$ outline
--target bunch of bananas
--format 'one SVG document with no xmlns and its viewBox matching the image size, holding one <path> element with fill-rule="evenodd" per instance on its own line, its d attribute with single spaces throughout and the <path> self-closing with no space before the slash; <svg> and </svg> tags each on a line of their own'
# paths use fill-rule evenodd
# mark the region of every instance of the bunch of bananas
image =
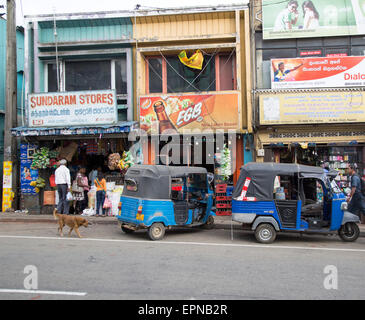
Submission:
<svg viewBox="0 0 365 320">
<path fill-rule="evenodd" d="M 36 151 L 33 156 L 32 168 L 37 169 L 46 169 L 49 164 L 50 158 L 49 153 L 49 149 L 45 147 L 40 148 L 42 149 Z"/>
<path fill-rule="evenodd" d="M 40 178 L 36 178 L 38 179 L 33 181 L 30 183 L 30 187 L 31 186 L 35 187 L 35 192 L 38 193 L 40 192 L 40 189 L 45 187 L 45 180 L 43 178 L 39 177 Z"/>
<path fill-rule="evenodd" d="M 122 158 L 119 162 L 118 166 L 120 170 L 125 170 L 127 169 L 134 164 L 132 155 L 131 154 L 128 150 L 128 152 L 124 151 L 122 157 Z"/>
</svg>

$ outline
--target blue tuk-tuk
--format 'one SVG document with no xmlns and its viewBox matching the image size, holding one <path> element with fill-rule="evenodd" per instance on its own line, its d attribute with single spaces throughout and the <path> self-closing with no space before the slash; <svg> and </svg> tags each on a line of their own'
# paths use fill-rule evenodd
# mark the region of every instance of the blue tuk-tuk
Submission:
<svg viewBox="0 0 365 320">
<path fill-rule="evenodd" d="M 355 241 L 360 233 L 358 225 L 360 218 L 347 210 L 346 197 L 338 187 L 334 179 L 337 175 L 337 171 L 326 172 L 323 168 L 296 164 L 264 163 L 256 163 L 252 162 L 243 166 L 232 196 L 232 220 L 242 223 L 244 227 L 248 227 L 255 232 L 256 240 L 262 243 L 271 243 L 275 240 L 277 232 L 290 231 L 310 233 L 330 233 L 337 232 L 341 239 L 345 241 Z"/>
<path fill-rule="evenodd" d="M 117 218 L 122 230 L 126 233 L 131 233 L 139 229 L 147 229 L 150 240 L 159 240 L 163 238 L 165 233 L 165 229 L 174 227 L 185 226 L 204 226 L 208 228 L 213 227 L 215 213 L 211 211 L 213 203 L 213 191 L 210 186 L 209 175 L 205 168 L 197 167 L 192 167 L 153 165 L 135 165 L 126 172 L 123 192 L 120 201 L 120 210 Z"/>
</svg>

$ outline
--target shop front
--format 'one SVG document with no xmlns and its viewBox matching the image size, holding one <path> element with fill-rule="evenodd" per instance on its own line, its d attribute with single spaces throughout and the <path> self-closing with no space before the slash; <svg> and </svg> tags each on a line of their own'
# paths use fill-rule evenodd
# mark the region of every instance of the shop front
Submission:
<svg viewBox="0 0 365 320">
<path fill-rule="evenodd" d="M 234 182 L 238 177 L 239 169 L 244 162 L 245 154 L 250 159 L 251 133 L 250 55 L 248 34 L 249 26 L 248 7 L 239 5 L 227 6 L 221 5 L 213 11 L 209 8 L 184 8 L 180 10 L 166 10 L 162 15 L 152 11 L 145 17 L 136 16 L 134 29 L 138 44 L 136 52 L 138 120 L 141 128 L 148 136 L 148 144 L 143 148 L 144 163 L 157 164 L 195 166 L 205 167 L 214 177 L 213 186 L 217 192 L 217 214 L 231 214 L 230 193 Z"/>
<path fill-rule="evenodd" d="M 118 208 L 118 198 L 123 188 L 125 170 L 124 165 L 133 151 L 134 161 L 138 161 L 138 148 L 134 151 L 127 135 L 136 128 L 137 122 L 118 121 L 117 114 L 116 96 L 114 90 L 102 91 L 70 92 L 39 94 L 33 94 L 29 96 L 29 103 L 28 112 L 29 126 L 12 129 L 12 134 L 20 138 L 20 171 L 21 209 L 26 209 L 32 213 L 50 213 L 58 201 L 54 176 L 58 160 L 66 159 L 71 175 L 71 182 L 75 181 L 77 174 L 83 167 L 90 187 L 87 199 L 83 199 L 87 209 L 95 208 L 95 190 L 91 188 L 92 182 L 90 173 L 94 170 L 102 171 L 107 182 L 108 195 L 112 203 L 109 213 L 116 215 Z M 76 199 L 71 206 L 71 213 L 76 205 Z"/>
<path fill-rule="evenodd" d="M 361 176 L 365 175 L 365 132 L 363 124 L 365 114 L 359 103 L 364 97 L 362 91 L 348 89 L 339 91 L 318 90 L 307 92 L 302 91 L 296 92 L 261 92 L 259 99 L 260 103 L 260 127 L 256 140 L 258 152 L 261 156 L 257 157 L 257 161 L 284 163 L 294 163 L 321 166 L 326 169 L 335 169 L 340 173 L 335 179 L 342 190 L 348 193 L 349 181 L 347 170 L 349 164 L 355 164 Z"/>
</svg>

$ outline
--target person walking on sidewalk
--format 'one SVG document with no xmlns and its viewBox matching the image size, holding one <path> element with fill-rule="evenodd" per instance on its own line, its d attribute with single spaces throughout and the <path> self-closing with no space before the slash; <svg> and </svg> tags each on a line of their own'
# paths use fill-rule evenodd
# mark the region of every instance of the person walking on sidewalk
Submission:
<svg viewBox="0 0 365 320">
<path fill-rule="evenodd" d="M 55 171 L 55 182 L 57 186 L 58 196 L 59 196 L 59 200 L 57 208 L 58 213 L 63 214 L 68 214 L 69 212 L 69 204 L 67 200 L 67 193 L 70 191 L 71 187 L 71 178 L 69 169 L 66 167 L 67 161 L 63 159 L 59 161 L 59 166 Z"/>
<path fill-rule="evenodd" d="M 348 171 L 351 178 L 351 192 L 348 199 L 346 200 L 349 202 L 348 209 L 351 212 L 358 215 L 361 220 L 361 213 L 365 215 L 365 205 L 364 207 L 365 200 L 364 196 L 361 191 L 361 182 L 360 177 L 356 172 L 356 166 L 352 164 L 349 165 Z"/>
<path fill-rule="evenodd" d="M 95 179 L 94 183 L 96 187 L 97 191 L 96 192 L 96 215 L 99 215 L 99 210 L 101 206 L 102 209 L 102 214 L 101 216 L 105 217 L 105 208 L 103 208 L 104 203 L 106 194 L 106 181 L 102 172 L 98 172 L 97 178 Z"/>
</svg>

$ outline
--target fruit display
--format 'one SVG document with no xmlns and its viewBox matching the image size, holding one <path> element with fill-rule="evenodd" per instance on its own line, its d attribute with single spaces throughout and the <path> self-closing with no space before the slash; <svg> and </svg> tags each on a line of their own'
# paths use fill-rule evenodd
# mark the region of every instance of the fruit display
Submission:
<svg viewBox="0 0 365 320">
<path fill-rule="evenodd" d="M 56 163 L 54 159 L 58 156 L 58 151 L 54 150 L 50 151 L 48 147 L 43 147 L 38 150 L 37 149 L 33 155 L 32 169 L 45 169 L 51 165 L 51 167 L 55 167 Z M 50 164 L 50 162 L 52 158 L 52 162 Z"/>
<path fill-rule="evenodd" d="M 133 159 L 133 158 L 130 151 L 124 151 L 122 157 L 123 158 L 119 161 L 118 168 L 121 170 L 125 170 L 132 166 L 134 164 Z"/>
<path fill-rule="evenodd" d="M 45 187 L 45 180 L 43 178 L 39 177 L 40 178 L 36 178 L 38 179 L 33 181 L 30 183 L 30 187 L 31 186 L 35 187 L 35 192 L 38 193 L 41 191 L 39 190 Z"/>
</svg>

